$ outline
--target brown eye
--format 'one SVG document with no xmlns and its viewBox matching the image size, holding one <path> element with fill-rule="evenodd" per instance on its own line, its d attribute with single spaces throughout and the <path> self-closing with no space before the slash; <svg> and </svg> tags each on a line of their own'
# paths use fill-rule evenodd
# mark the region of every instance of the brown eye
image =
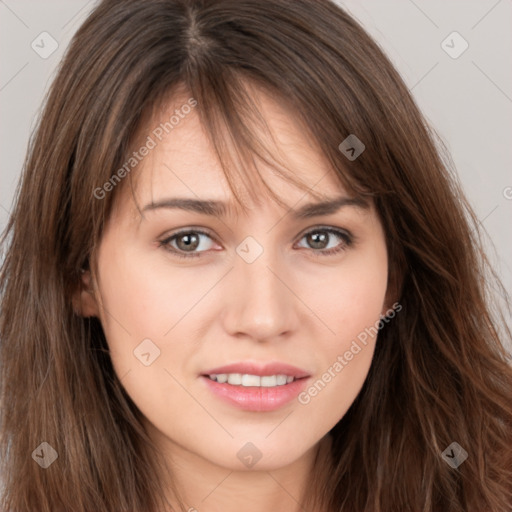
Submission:
<svg viewBox="0 0 512 512">
<path fill-rule="evenodd" d="M 313 232 L 306 235 L 307 241 L 310 246 L 315 249 L 325 249 L 329 241 L 330 236 L 327 232 L 317 231 L 318 232 Z"/>
<path fill-rule="evenodd" d="M 192 251 L 196 249 L 199 245 L 200 241 L 198 235 L 194 233 L 188 233 L 184 234 L 176 235 L 175 241 L 176 239 L 176 244 L 180 250 L 188 251 Z"/>
<path fill-rule="evenodd" d="M 301 238 L 306 240 L 308 248 L 312 249 L 315 254 L 322 255 L 332 255 L 344 250 L 352 244 L 353 240 L 352 236 L 347 232 L 331 228 L 318 228 L 308 232 Z"/>
<path fill-rule="evenodd" d="M 201 255 L 201 253 L 206 251 L 211 248 L 213 241 L 209 234 L 205 232 L 197 230 L 186 230 L 174 234 L 161 241 L 159 245 L 170 252 L 182 257 L 196 257 Z M 202 250 L 197 250 L 199 248 Z"/>
</svg>

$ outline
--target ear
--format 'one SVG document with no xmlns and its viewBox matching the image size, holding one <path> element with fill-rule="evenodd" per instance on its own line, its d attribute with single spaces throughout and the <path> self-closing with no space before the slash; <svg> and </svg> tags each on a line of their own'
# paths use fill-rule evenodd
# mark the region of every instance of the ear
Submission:
<svg viewBox="0 0 512 512">
<path fill-rule="evenodd" d="M 92 278 L 90 270 L 84 270 L 81 274 L 81 279 L 79 284 L 73 295 L 72 300 L 73 308 L 76 314 L 85 317 L 99 317 L 99 307 L 92 284 Z"/>
</svg>

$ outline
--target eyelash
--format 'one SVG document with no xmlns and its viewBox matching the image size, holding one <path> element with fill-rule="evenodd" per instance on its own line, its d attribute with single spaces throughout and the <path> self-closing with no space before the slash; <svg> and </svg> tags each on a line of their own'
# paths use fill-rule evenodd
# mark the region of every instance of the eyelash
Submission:
<svg viewBox="0 0 512 512">
<path fill-rule="evenodd" d="M 323 232 L 336 235 L 344 241 L 339 246 L 333 249 L 325 250 L 308 249 L 313 252 L 315 257 L 321 257 L 332 256 L 340 253 L 350 247 L 354 241 L 354 237 L 349 232 L 329 227 L 317 227 L 303 234 L 301 240 L 312 233 Z M 209 233 L 200 229 L 185 229 L 171 235 L 163 240 L 159 241 L 159 246 L 181 258 L 193 258 L 200 257 L 202 253 L 207 251 L 202 251 L 189 253 L 185 253 L 170 246 L 170 242 L 182 235 L 190 233 L 204 235 L 212 239 L 213 239 Z"/>
</svg>

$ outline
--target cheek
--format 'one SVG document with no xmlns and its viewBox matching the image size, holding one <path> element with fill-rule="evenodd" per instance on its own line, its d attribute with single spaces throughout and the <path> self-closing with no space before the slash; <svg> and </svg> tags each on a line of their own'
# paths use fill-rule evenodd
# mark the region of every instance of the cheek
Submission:
<svg viewBox="0 0 512 512">
<path fill-rule="evenodd" d="M 344 416 L 358 395 L 367 377 L 372 362 L 377 336 L 381 301 L 376 301 L 373 308 L 364 311 L 358 310 L 352 316 L 349 310 L 338 316 L 341 320 L 333 324 L 336 335 L 330 339 L 326 338 L 320 340 L 317 349 L 321 354 L 322 363 L 317 374 L 306 389 L 298 396 L 298 402 L 307 412 L 303 416 L 304 428 L 317 429 L 320 423 L 330 429 Z"/>
<path fill-rule="evenodd" d="M 115 371 L 127 393 L 146 417 L 160 418 L 171 396 L 176 407 L 190 409 L 190 398 L 173 378 L 174 374 L 181 381 L 181 376 L 177 375 L 176 367 L 185 372 L 189 369 L 187 363 L 194 348 L 190 343 L 172 342 L 179 328 L 172 328 L 190 307 L 182 294 L 187 294 L 197 301 L 197 293 L 193 294 L 180 276 L 163 275 L 162 268 L 125 244 L 123 251 L 116 249 L 122 244 L 114 244 L 107 240 L 99 254 L 99 284 L 102 302 L 101 322 L 105 333 Z M 194 411 L 199 417 L 201 411 Z"/>
<path fill-rule="evenodd" d="M 185 268 L 183 269 L 167 264 L 163 255 L 158 253 L 148 254 L 136 249 L 128 249 L 124 251 L 108 250 L 108 245 L 105 252 L 103 264 L 100 268 L 101 294 L 105 308 L 111 315 L 106 314 L 106 325 L 111 325 L 113 319 L 108 316 L 114 316 L 124 323 L 127 330 L 145 336 L 153 336 L 161 338 L 190 310 L 196 305 L 211 286 L 211 278 L 204 274 L 204 280 L 201 274 L 201 269 Z"/>
<path fill-rule="evenodd" d="M 170 292 L 165 296 L 166 287 L 153 275 L 149 265 L 127 244 L 115 243 L 106 237 L 98 254 L 98 280 L 102 306 L 101 321 L 109 347 L 114 365 L 120 375 L 131 369 L 137 362 L 134 351 L 145 340 L 151 340 L 155 346 L 145 342 L 153 359 L 157 355 L 163 335 L 170 327 L 170 323 L 173 317 L 171 307 Z M 117 247 L 125 247 L 122 251 Z"/>
<path fill-rule="evenodd" d="M 354 338 L 366 328 L 375 324 L 385 309 L 385 299 L 387 288 L 388 272 L 387 253 L 383 242 L 372 245 L 371 249 L 347 254 L 347 258 L 335 269 L 329 268 L 327 277 L 317 276 L 324 286 L 311 288 L 308 292 L 309 303 L 314 307 L 325 320 L 331 331 L 331 337 L 326 336 L 326 352 L 332 356 L 332 350 L 343 349 L 346 342 Z"/>
<path fill-rule="evenodd" d="M 174 316 L 173 309 L 179 308 L 180 301 L 183 294 L 188 288 L 178 279 L 170 279 L 168 275 L 163 274 L 161 266 L 157 264 L 145 255 L 130 246 L 135 244 L 123 243 L 124 250 L 117 249 L 118 245 L 107 241 L 99 254 L 99 275 L 100 291 L 104 309 L 104 318 L 101 322 L 109 329 L 117 329 L 120 325 L 135 336 L 160 337 L 171 327 Z"/>
<path fill-rule="evenodd" d="M 139 404 L 147 404 L 158 407 L 158 397 L 164 402 L 172 387 L 174 394 L 180 386 L 172 386 L 172 380 L 167 370 L 171 373 L 191 374 L 197 345 L 193 341 L 191 331 L 200 325 L 193 320 L 198 319 L 209 325 L 213 321 L 211 308 L 206 301 L 201 301 L 211 287 L 212 277 L 200 276 L 200 269 L 173 270 L 158 253 L 151 256 L 134 248 L 130 248 L 130 244 L 113 243 L 107 240 L 99 254 L 99 282 L 103 307 L 101 322 L 105 333 L 114 367 L 118 376 L 130 375 L 123 382 L 132 398 Z M 150 400 L 145 392 L 151 388 Z"/>
<path fill-rule="evenodd" d="M 350 340 L 349 342 L 339 343 L 338 350 L 332 351 L 322 372 L 313 379 L 310 384 L 298 397 L 299 406 L 302 410 L 301 417 L 301 429 L 314 432 L 320 430 L 327 432 L 341 420 L 355 400 L 366 379 L 371 363 L 375 344 L 374 340 L 364 344 L 355 340 Z"/>
<path fill-rule="evenodd" d="M 387 254 L 383 243 L 375 246 L 373 250 L 359 253 L 356 258 L 348 258 L 336 273 L 332 273 L 328 288 L 322 293 L 317 290 L 311 297 L 333 332 L 317 339 L 317 352 L 321 354 L 323 365 L 315 379 L 299 398 L 299 402 L 311 413 L 305 417 L 306 423 L 311 422 L 311 427 L 321 416 L 326 424 L 334 425 L 346 412 L 357 396 L 365 381 L 370 368 L 376 343 L 380 316 L 385 309 L 388 270 L 387 265 Z"/>
</svg>

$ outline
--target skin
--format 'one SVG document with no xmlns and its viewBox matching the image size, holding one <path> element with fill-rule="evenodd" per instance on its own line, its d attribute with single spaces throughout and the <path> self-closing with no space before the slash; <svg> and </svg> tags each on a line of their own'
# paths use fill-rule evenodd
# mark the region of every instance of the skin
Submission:
<svg viewBox="0 0 512 512">
<path fill-rule="evenodd" d="M 223 218 L 163 207 L 140 214 L 136 208 L 169 197 L 212 199 L 235 203 L 223 174 L 194 109 L 162 140 L 137 168 L 135 201 L 129 186 L 122 190 L 95 257 L 97 275 L 84 274 L 84 288 L 79 299 L 83 315 L 100 317 L 116 372 L 130 397 L 144 414 L 148 431 L 174 469 L 186 505 L 199 511 L 298 511 L 302 491 L 308 488 L 313 460 L 321 443 L 329 442 L 328 431 L 342 418 L 358 394 L 369 371 L 376 339 L 369 337 L 367 345 L 306 405 L 295 400 L 274 412 L 245 412 L 221 401 L 207 389 L 199 374 L 206 369 L 239 361 L 281 361 L 309 371 L 313 384 L 347 351 L 360 332 L 375 324 L 390 306 L 386 298 L 388 263 L 384 232 L 373 205 L 366 210 L 347 205 L 334 214 L 296 221 L 261 191 L 261 204 L 248 203 L 251 209 L 247 216 L 235 211 Z M 291 113 L 261 92 L 254 94 L 277 142 L 277 147 L 297 176 L 325 198 L 346 195 Z M 199 257 L 187 259 L 177 257 L 157 243 L 184 227 L 207 229 L 212 237 L 200 235 Z M 268 184 L 292 207 L 297 208 L 316 199 L 275 175 L 271 169 L 262 165 L 258 167 Z M 304 235 L 323 226 L 349 230 L 357 240 L 338 254 L 324 255 L 320 252 L 345 244 L 343 239 L 331 234 L 321 250 Z M 160 357 L 147 367 L 134 356 L 135 348 L 147 337 L 160 349 Z M 254 238 L 264 251 L 253 263 L 247 263 L 235 250 L 248 235 Z M 250 470 L 239 461 L 237 453 L 249 440 L 263 454 Z M 170 102 L 168 112 L 152 122 L 155 127 L 190 98 L 185 95 Z"/>
</svg>

